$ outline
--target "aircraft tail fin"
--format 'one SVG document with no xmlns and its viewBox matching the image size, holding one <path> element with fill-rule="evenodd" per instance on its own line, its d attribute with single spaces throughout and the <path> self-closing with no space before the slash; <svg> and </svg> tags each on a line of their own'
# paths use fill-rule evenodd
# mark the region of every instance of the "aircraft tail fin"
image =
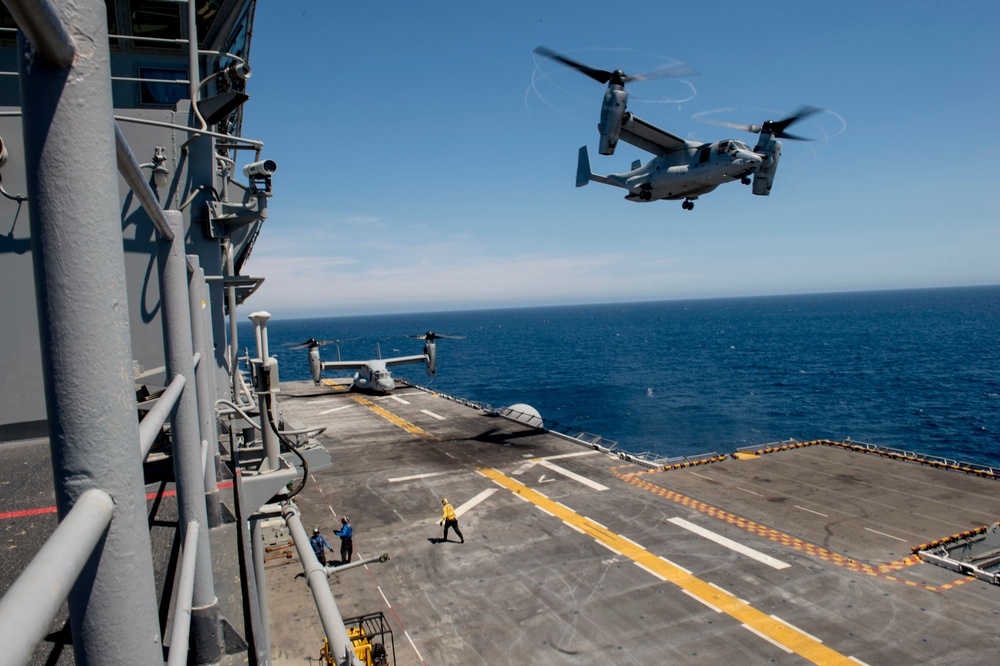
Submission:
<svg viewBox="0 0 1000 666">
<path fill-rule="evenodd" d="M 588 150 L 586 146 L 582 146 L 579 150 L 578 159 L 578 163 L 576 179 L 576 187 L 581 187 L 587 185 L 590 180 L 592 175 Z"/>
</svg>

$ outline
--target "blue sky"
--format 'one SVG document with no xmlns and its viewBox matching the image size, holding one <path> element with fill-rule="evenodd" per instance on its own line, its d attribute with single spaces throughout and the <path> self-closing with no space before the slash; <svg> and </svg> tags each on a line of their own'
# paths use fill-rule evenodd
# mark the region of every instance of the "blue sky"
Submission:
<svg viewBox="0 0 1000 666">
<path fill-rule="evenodd" d="M 245 271 L 267 276 L 254 305 L 283 318 L 985 284 L 1000 284 L 1000 217 L 996 155 L 1000 153 L 999 4 L 992 2 L 562 2 L 369 2 L 260 0 L 255 24 L 244 134 L 265 141 L 265 156 L 278 162 L 270 215 Z M 587 144 L 596 173 L 620 172 L 649 155 L 621 143 L 614 157 L 597 156 L 597 123 L 604 86 L 531 53 L 541 44 L 598 68 L 642 72 L 679 60 L 701 72 L 697 77 L 629 83 L 629 109 L 641 118 L 686 138 L 702 141 L 737 138 L 753 145 L 752 134 L 696 122 L 696 116 L 749 124 L 786 116 L 805 103 L 830 110 L 795 127 L 818 142 L 786 142 L 771 197 L 757 197 L 738 182 L 722 186 L 685 212 L 678 202 L 631 203 L 623 200 L 624 191 L 597 183 L 574 188 L 577 149 Z"/>
</svg>

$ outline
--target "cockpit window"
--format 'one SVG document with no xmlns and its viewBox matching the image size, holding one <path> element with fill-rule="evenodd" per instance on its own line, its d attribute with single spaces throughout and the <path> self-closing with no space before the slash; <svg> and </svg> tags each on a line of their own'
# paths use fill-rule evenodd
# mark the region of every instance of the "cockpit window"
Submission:
<svg viewBox="0 0 1000 666">
<path fill-rule="evenodd" d="M 719 154 L 724 154 L 728 152 L 729 146 L 729 141 L 724 141 L 719 143 L 718 150 Z"/>
</svg>

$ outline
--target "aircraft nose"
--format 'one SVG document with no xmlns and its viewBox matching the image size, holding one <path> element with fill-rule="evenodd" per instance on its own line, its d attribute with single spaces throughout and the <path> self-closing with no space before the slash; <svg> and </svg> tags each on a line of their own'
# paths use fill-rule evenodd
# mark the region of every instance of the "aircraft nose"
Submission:
<svg viewBox="0 0 1000 666">
<path fill-rule="evenodd" d="M 763 160 L 761 156 L 753 152 L 741 150 L 737 150 L 732 157 L 735 165 L 759 166 Z"/>
</svg>

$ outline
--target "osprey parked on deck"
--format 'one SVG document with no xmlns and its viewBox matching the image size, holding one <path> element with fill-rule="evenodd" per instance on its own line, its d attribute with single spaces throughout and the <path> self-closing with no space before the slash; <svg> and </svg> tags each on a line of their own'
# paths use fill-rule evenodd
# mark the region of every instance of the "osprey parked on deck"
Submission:
<svg viewBox="0 0 1000 666">
<path fill-rule="evenodd" d="M 592 173 L 586 145 L 579 150 L 576 186 L 582 187 L 592 180 L 628 190 L 627 200 L 641 202 L 660 200 L 683 200 L 682 207 L 687 210 L 693 209 L 693 201 L 724 183 L 737 180 L 747 185 L 753 183 L 753 194 L 769 196 L 783 145 L 778 139 L 809 140 L 787 133 L 786 128 L 821 109 L 804 106 L 790 117 L 777 121 L 766 121 L 761 125 L 739 125 L 726 123 L 722 125 L 759 134 L 759 139 L 753 149 L 741 141 L 731 139 L 710 143 L 685 140 L 640 119 L 626 109 L 628 95 L 623 85 L 630 81 L 697 74 L 694 70 L 682 65 L 672 65 L 646 74 L 627 76 L 622 70 L 608 71 L 595 69 L 539 46 L 535 52 L 579 71 L 589 77 L 608 86 L 601 109 L 599 153 L 612 156 L 620 139 L 656 156 L 644 165 L 637 159 L 627 173 L 602 175 Z"/>
<path fill-rule="evenodd" d="M 323 370 L 356 370 L 352 386 L 357 389 L 381 393 L 390 393 L 396 386 L 389 366 L 419 363 L 426 363 L 428 376 L 436 376 L 436 339 L 464 339 L 460 336 L 452 336 L 429 332 L 408 337 L 425 340 L 423 354 L 389 358 L 383 359 L 377 346 L 377 359 L 358 361 L 340 361 L 338 347 L 338 361 L 324 361 L 320 358 L 319 347 L 339 342 L 339 340 L 318 341 L 313 337 L 297 346 L 309 349 L 309 363 L 313 382 L 318 385 Z"/>
</svg>

